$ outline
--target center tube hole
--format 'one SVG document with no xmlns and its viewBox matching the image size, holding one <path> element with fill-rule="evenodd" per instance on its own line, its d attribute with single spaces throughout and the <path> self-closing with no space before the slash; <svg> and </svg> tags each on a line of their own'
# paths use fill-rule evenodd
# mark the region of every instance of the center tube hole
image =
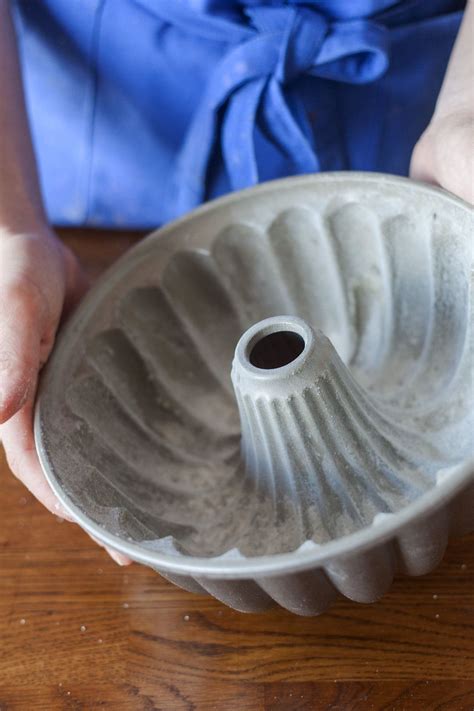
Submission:
<svg viewBox="0 0 474 711">
<path fill-rule="evenodd" d="M 281 331 L 272 333 L 260 339 L 253 347 L 250 353 L 249 358 L 250 363 L 255 367 L 261 369 L 268 370 L 282 367 L 294 361 L 303 351 L 305 347 L 305 340 L 298 334 L 291 331 Z"/>
</svg>

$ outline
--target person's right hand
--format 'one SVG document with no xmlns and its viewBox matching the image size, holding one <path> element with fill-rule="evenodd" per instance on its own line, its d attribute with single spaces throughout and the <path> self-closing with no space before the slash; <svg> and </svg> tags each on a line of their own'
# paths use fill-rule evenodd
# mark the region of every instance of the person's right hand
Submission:
<svg viewBox="0 0 474 711">
<path fill-rule="evenodd" d="M 53 513 L 70 520 L 46 481 L 36 453 L 33 431 L 33 408 L 39 372 L 51 353 L 60 321 L 76 304 L 87 288 L 87 281 L 74 255 L 48 228 L 41 228 L 33 234 L 12 234 L 0 228 L 0 437 L 12 472 L 22 481 L 35 497 Z M 108 549 L 112 558 L 121 565 L 129 564 L 128 558 Z"/>
<path fill-rule="evenodd" d="M 74 256 L 48 228 L 43 228 L 34 234 L 12 234 L 0 228 L 0 410 L 1 438 L 11 470 L 51 512 L 58 514 L 58 502 L 45 479 L 36 455 L 33 436 L 33 407 L 39 371 L 49 357 L 61 317 L 80 297 L 86 289 L 86 280 Z"/>
<path fill-rule="evenodd" d="M 50 355 L 60 321 L 80 299 L 87 287 L 87 281 L 74 255 L 48 228 L 40 228 L 33 234 L 12 234 L 0 228 L 0 439 L 4 447 L 10 468 L 38 500 L 56 515 L 70 519 L 51 490 L 44 476 L 36 453 L 33 431 L 33 409 L 39 371 Z M 125 557 L 109 549 L 110 556 L 121 565 L 131 562 Z"/>
</svg>

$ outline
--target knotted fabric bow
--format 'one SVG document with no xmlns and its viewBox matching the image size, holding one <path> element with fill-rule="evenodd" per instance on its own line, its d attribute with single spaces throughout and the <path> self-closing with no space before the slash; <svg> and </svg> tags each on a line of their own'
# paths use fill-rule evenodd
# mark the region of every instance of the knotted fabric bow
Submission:
<svg viewBox="0 0 474 711">
<path fill-rule="evenodd" d="M 322 14 L 310 8 L 292 5 L 276 6 L 253 6 L 245 11 L 251 24 L 245 25 L 206 15 L 191 14 L 178 0 L 137 0 L 164 19 L 204 39 L 228 43 L 229 50 L 213 70 L 201 101 L 195 112 L 178 158 L 172 184 L 171 211 L 174 217 L 196 206 L 205 199 L 206 177 L 219 133 L 222 154 L 232 189 L 240 189 L 257 183 L 259 179 L 254 143 L 256 122 L 264 133 L 289 157 L 297 174 L 319 170 L 319 161 L 313 145 L 302 102 L 285 96 L 285 89 L 301 76 L 308 75 L 355 84 L 371 82 L 381 76 L 388 67 L 388 33 L 384 27 L 368 20 L 331 22 Z"/>
</svg>

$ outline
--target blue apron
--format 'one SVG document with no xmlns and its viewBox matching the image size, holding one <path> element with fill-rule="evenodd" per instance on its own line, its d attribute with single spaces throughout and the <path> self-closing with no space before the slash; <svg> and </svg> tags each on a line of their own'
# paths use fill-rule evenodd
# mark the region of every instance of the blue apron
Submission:
<svg viewBox="0 0 474 711">
<path fill-rule="evenodd" d="M 28 109 L 48 216 L 54 224 L 152 228 L 187 211 L 207 199 L 272 178 L 325 170 L 374 170 L 407 175 L 412 147 L 430 120 L 465 4 L 459 0 L 132 0 L 15 0 L 14 5 Z"/>
</svg>

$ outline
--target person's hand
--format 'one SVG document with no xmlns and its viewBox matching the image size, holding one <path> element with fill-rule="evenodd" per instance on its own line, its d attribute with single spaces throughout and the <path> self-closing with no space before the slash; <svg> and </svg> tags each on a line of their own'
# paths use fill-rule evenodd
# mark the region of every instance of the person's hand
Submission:
<svg viewBox="0 0 474 711">
<path fill-rule="evenodd" d="M 1 435 L 10 468 L 35 496 L 53 513 L 58 513 L 57 501 L 41 472 L 35 451 L 32 428 L 33 405 L 39 371 L 50 355 L 61 316 L 80 296 L 85 286 L 79 267 L 73 256 L 49 230 L 45 229 L 27 236 L 0 231 L 0 263 L 2 267 L 0 275 L 0 413 Z"/>
<path fill-rule="evenodd" d="M 70 519 L 50 488 L 44 476 L 36 453 L 33 432 L 33 408 L 39 371 L 50 355 L 60 321 L 75 305 L 86 289 L 86 280 L 75 257 L 48 228 L 41 228 L 33 234 L 12 234 L 0 228 L 0 436 L 11 470 L 27 487 L 36 498 L 55 514 Z M 117 563 L 124 564 L 129 562 L 124 556 L 108 551 Z"/>
<path fill-rule="evenodd" d="M 410 167 L 410 177 L 422 181 L 437 184 L 474 205 L 474 112 L 456 112 L 441 117 L 435 116 L 417 143 L 413 152 Z"/>
</svg>

